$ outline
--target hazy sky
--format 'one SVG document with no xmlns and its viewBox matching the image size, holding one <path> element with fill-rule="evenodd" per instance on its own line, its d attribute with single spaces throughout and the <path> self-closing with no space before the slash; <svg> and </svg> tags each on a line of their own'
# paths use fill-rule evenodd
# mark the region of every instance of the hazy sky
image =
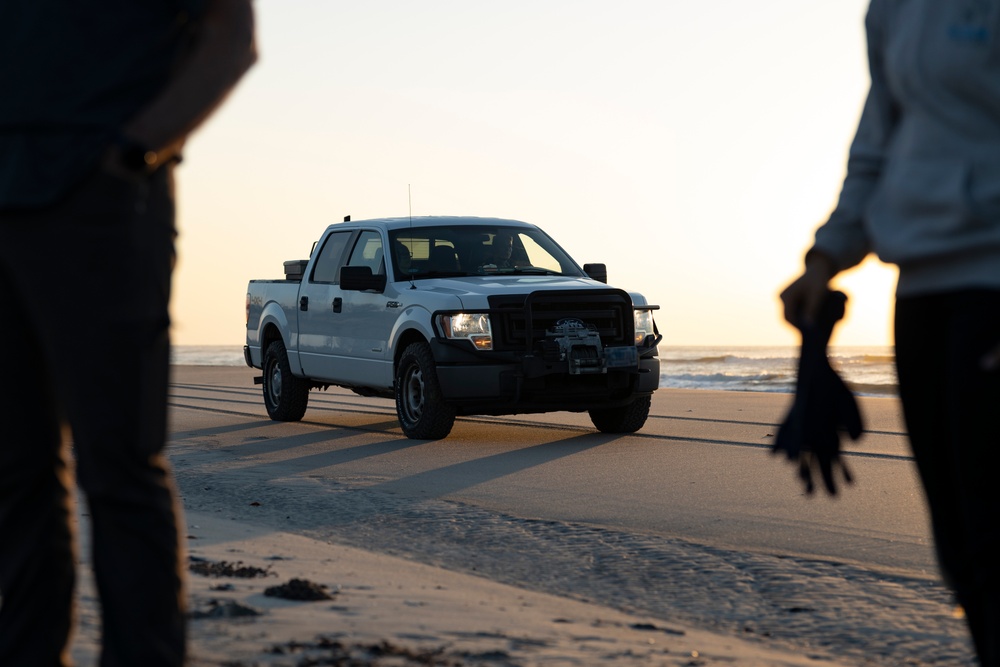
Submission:
<svg viewBox="0 0 1000 667">
<path fill-rule="evenodd" d="M 283 260 L 305 257 L 325 226 L 350 214 L 354 219 L 407 215 L 409 188 L 413 215 L 471 215 L 507 217 L 540 224 L 580 262 L 606 262 L 614 286 L 640 291 L 661 308 L 656 317 L 666 345 L 797 344 L 797 334 L 781 322 L 777 293 L 796 273 L 816 227 L 836 203 L 848 148 L 868 85 L 863 28 L 867 0 L 814 3 L 800 0 L 643 0 L 508 0 L 502 4 L 471 0 L 256 0 L 260 60 L 218 114 L 191 139 L 179 175 L 181 237 L 173 307 L 175 344 L 241 344 L 244 339 L 244 296 L 249 278 L 281 278 Z M 835 335 L 839 344 L 888 344 L 893 271 L 871 260 L 839 282 L 852 298 L 848 318 Z"/>
</svg>

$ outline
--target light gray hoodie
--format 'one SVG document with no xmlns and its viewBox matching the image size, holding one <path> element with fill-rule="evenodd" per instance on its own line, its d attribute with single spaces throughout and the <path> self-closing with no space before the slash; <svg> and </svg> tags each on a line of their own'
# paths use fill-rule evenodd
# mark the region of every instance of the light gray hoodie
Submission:
<svg viewBox="0 0 1000 667">
<path fill-rule="evenodd" d="M 830 256 L 841 270 L 856 265 L 872 250 L 883 260 L 901 267 L 897 295 L 904 296 L 975 287 L 1000 289 L 1000 0 L 871 0 L 866 20 L 872 84 L 849 156 L 847 173 L 837 207 L 827 222 L 817 230 L 813 249 Z"/>
</svg>

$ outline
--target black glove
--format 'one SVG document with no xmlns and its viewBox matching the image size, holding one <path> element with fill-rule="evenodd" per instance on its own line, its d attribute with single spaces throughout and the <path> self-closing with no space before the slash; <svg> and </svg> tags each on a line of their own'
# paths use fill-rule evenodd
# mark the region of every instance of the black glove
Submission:
<svg viewBox="0 0 1000 667">
<path fill-rule="evenodd" d="M 815 322 L 811 325 L 797 324 L 802 336 L 802 341 L 794 402 L 778 432 L 772 453 L 784 452 L 788 460 L 798 462 L 800 476 L 809 495 L 815 491 L 813 476 L 818 471 L 828 492 L 833 496 L 837 493 L 834 471 L 839 469 L 846 483 L 853 483 L 853 477 L 840 455 L 840 431 L 845 430 L 853 440 L 858 439 L 863 431 L 862 420 L 854 396 L 830 365 L 826 353 L 827 346 L 835 324 L 843 317 L 847 298 L 843 292 L 831 291 L 825 297 Z"/>
</svg>

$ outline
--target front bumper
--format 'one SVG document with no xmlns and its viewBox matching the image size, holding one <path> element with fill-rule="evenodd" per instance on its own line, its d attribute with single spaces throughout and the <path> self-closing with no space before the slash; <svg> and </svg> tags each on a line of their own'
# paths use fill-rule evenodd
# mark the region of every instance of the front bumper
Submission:
<svg viewBox="0 0 1000 667">
<path fill-rule="evenodd" d="M 564 410 L 576 412 L 627 405 L 640 396 L 651 394 L 659 387 L 659 359 L 651 354 L 639 358 L 637 367 L 609 368 L 604 372 L 581 374 L 572 372 L 568 361 L 544 361 L 532 355 L 518 352 L 502 352 L 486 353 L 463 350 L 460 346 L 438 340 L 431 342 L 439 382 L 445 400 L 454 405 L 460 414 L 512 414 Z"/>
</svg>

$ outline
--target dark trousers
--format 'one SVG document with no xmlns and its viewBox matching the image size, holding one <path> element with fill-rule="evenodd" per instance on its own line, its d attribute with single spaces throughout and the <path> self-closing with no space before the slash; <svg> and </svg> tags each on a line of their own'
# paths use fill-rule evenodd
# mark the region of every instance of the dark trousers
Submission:
<svg viewBox="0 0 1000 667">
<path fill-rule="evenodd" d="M 101 172 L 91 176 L 68 200 L 42 211 L 0 212 L 0 352 L 4 372 L 0 387 L 0 665 L 7 667 L 52 667 L 68 664 L 67 646 L 73 621 L 74 559 L 73 472 L 86 500 L 92 527 L 93 565 L 102 607 L 102 665 L 106 667 L 182 665 L 185 642 L 183 570 L 175 493 L 164 455 L 169 354 L 168 305 L 175 239 L 172 175 L 166 167 L 148 179 L 133 181 Z"/>
<path fill-rule="evenodd" d="M 895 318 L 897 363 L 901 396 L 910 440 L 930 509 L 935 544 L 942 573 L 962 606 L 982 665 L 992 667 L 1000 665 L 997 641 L 1000 630 L 1000 478 L 996 464 L 1000 455 L 1000 370 L 985 371 L 981 360 L 1000 344 L 1000 291 L 972 290 L 944 294 L 898 299 Z"/>
</svg>

